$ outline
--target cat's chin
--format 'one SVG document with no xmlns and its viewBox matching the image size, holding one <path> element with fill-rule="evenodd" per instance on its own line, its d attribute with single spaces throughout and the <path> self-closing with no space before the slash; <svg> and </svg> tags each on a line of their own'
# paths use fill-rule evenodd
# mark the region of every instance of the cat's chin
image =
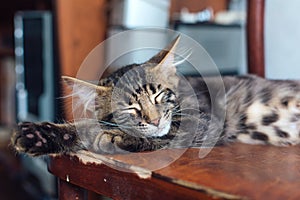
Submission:
<svg viewBox="0 0 300 200">
<path fill-rule="evenodd" d="M 161 128 L 158 128 L 157 135 L 157 137 L 161 137 L 168 134 L 169 131 L 171 127 L 171 123 L 169 124 L 168 125 Z"/>
<path fill-rule="evenodd" d="M 161 137 L 167 135 L 171 127 L 171 122 L 169 123 L 163 123 L 158 126 L 159 127 L 151 125 L 152 126 L 151 130 L 149 127 L 149 132 L 145 134 L 147 138 L 148 137 Z"/>
</svg>

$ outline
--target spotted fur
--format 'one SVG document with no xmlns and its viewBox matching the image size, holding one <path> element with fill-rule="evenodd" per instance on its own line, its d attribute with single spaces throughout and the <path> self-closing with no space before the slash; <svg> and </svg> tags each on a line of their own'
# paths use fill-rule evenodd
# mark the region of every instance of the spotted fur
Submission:
<svg viewBox="0 0 300 200">
<path fill-rule="evenodd" d="M 99 153 L 117 153 L 147 151 L 165 148 L 182 148 L 206 146 L 212 146 L 216 144 L 224 144 L 235 141 L 252 144 L 270 144 L 278 146 L 286 146 L 300 144 L 300 83 L 296 81 L 288 81 L 268 80 L 253 76 L 223 76 L 226 98 L 224 102 L 218 95 L 221 89 L 217 83 L 217 78 L 181 77 L 176 74 L 175 57 L 174 51 L 179 41 L 178 37 L 166 48 L 145 63 L 128 65 L 113 73 L 109 77 L 102 79 L 96 84 L 69 77 L 63 77 L 66 83 L 73 88 L 72 96 L 77 98 L 74 109 L 80 109 L 82 119 L 68 124 L 38 123 L 20 123 L 14 131 L 11 141 L 17 151 L 27 153 L 31 155 L 57 154 L 69 152 L 75 152 L 81 149 L 85 149 Z M 210 113 L 213 105 L 216 113 Z M 224 124 L 222 119 L 224 113 Z"/>
</svg>

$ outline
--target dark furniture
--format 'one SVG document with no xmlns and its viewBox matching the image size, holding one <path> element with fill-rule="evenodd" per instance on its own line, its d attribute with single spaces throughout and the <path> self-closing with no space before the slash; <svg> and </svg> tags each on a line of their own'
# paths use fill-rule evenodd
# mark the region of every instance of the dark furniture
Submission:
<svg viewBox="0 0 300 200">
<path fill-rule="evenodd" d="M 247 30 L 246 28 L 247 36 L 247 53 L 248 71 L 249 73 L 259 75 L 259 76 L 264 77 L 265 73 L 264 46 L 264 16 L 265 4 L 265 0 L 248 0 L 247 3 Z"/>
<path fill-rule="evenodd" d="M 190 149 L 184 152 L 183 155 L 176 159 L 181 152 L 170 150 L 161 151 L 154 155 L 137 154 L 100 158 L 82 162 L 76 156 L 72 157 L 66 156 L 54 158 L 49 168 L 52 173 L 59 177 L 59 195 L 60 200 L 76 199 L 81 200 L 90 197 L 89 199 L 97 199 L 93 193 L 101 194 L 116 199 L 228 199 L 300 199 L 300 193 L 299 189 L 300 183 L 300 150 L 299 146 L 295 147 L 283 148 L 271 146 L 265 146 L 237 144 L 227 146 L 221 147 L 215 147 L 205 158 L 199 158 L 199 149 Z M 166 167 L 152 171 L 147 170 L 148 167 L 156 167 L 153 163 L 171 163 Z M 104 164 L 103 160 L 109 161 L 118 160 L 119 169 L 109 167 L 108 164 Z M 102 160 L 101 164 L 98 163 Z"/>
</svg>

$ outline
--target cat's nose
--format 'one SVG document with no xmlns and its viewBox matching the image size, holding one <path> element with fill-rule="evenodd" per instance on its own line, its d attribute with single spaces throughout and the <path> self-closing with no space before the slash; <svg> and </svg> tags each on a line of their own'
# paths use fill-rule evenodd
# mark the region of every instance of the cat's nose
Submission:
<svg viewBox="0 0 300 200">
<path fill-rule="evenodd" d="M 150 123 L 156 126 L 158 126 L 160 122 L 160 118 L 157 118 L 153 120 L 152 119 Z"/>
</svg>

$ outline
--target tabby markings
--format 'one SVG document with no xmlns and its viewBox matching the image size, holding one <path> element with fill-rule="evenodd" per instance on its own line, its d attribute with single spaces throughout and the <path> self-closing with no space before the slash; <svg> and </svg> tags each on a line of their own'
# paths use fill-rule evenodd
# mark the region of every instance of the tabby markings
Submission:
<svg viewBox="0 0 300 200">
<path fill-rule="evenodd" d="M 272 99 L 272 93 L 269 88 L 265 88 L 263 89 L 259 92 L 259 96 L 261 99 L 261 103 L 266 104 Z"/>
</svg>

